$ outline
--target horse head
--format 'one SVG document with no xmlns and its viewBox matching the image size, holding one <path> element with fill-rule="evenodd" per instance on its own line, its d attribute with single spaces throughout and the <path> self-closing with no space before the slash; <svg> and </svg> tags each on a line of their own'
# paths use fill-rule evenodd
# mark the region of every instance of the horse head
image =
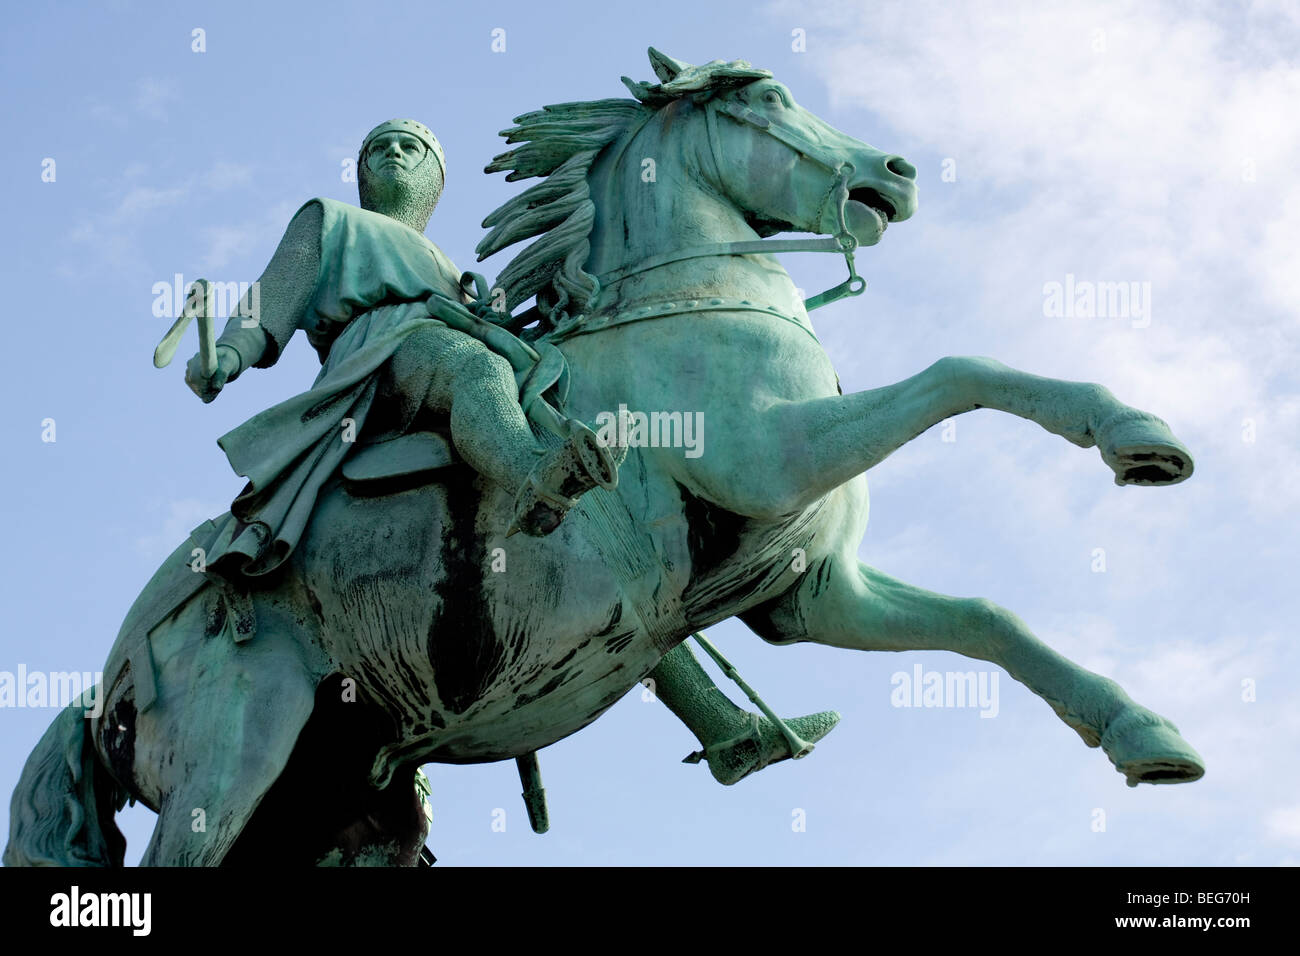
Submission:
<svg viewBox="0 0 1300 956">
<path fill-rule="evenodd" d="M 702 116 L 706 146 L 694 168 L 697 178 L 746 212 L 746 221 L 760 237 L 788 231 L 834 235 L 851 234 L 859 246 L 875 245 L 889 223 L 908 219 L 917 209 L 916 169 L 901 157 L 884 152 L 842 132 L 798 104 L 787 87 L 766 70 L 754 69 L 743 61 L 713 61 L 700 67 L 684 63 L 651 49 L 651 61 L 662 83 L 652 85 L 623 80 L 644 105 L 675 112 L 683 119 Z"/>
<path fill-rule="evenodd" d="M 520 146 L 494 158 L 487 172 L 507 171 L 511 180 L 537 176 L 548 177 L 491 213 L 483 223 L 492 230 L 479 245 L 480 260 L 524 238 L 542 237 L 515 257 L 497 278 L 509 310 L 536 293 L 544 328 L 561 327 L 601 308 L 616 309 L 671 289 L 675 295 L 728 295 L 785 303 L 793 286 L 783 271 L 756 278 L 752 262 L 701 268 L 700 257 L 784 250 L 738 247 L 785 231 L 835 236 L 835 242 L 802 242 L 802 248 L 847 252 L 879 242 L 888 224 L 909 218 L 917 207 L 916 169 L 909 163 L 841 132 L 796 103 L 789 90 L 770 73 L 740 61 L 690 65 L 650 49 L 658 84 L 622 79 L 635 98 L 557 104 L 516 118 L 516 127 L 501 134 Z"/>
</svg>

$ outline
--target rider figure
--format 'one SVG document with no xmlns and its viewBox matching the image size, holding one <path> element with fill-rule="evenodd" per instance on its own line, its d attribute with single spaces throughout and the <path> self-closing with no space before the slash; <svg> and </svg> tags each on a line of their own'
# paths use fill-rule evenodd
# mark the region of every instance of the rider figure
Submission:
<svg viewBox="0 0 1300 956">
<path fill-rule="evenodd" d="M 320 487 L 342 460 L 369 416 L 368 436 L 405 432 L 426 412 L 448 414 L 456 452 L 479 472 L 516 495 L 515 527 L 535 537 L 551 533 L 579 495 L 617 475 L 617 463 L 586 428 L 574 422 L 570 442 L 548 452 L 534 435 L 519 404 L 519 391 L 511 364 L 479 340 L 432 318 L 424 300 L 436 293 L 461 303 L 460 273 L 440 249 L 422 234 L 444 188 L 445 162 L 441 146 L 428 128 L 412 120 L 392 120 L 377 127 L 366 136 L 357 161 L 361 208 L 328 199 L 312 199 L 298 211 L 256 287 L 217 341 L 218 368 L 204 379 L 197 354 L 187 367 L 187 383 L 207 403 L 247 368 L 274 365 L 296 329 L 303 329 L 324 365 L 311 391 L 260 414 L 219 440 L 236 471 L 251 480 L 231 508 L 241 526 L 209 564 L 231 553 L 244 574 L 264 574 L 283 562 L 297 542 Z M 593 451 L 602 468 L 591 468 Z"/>
</svg>

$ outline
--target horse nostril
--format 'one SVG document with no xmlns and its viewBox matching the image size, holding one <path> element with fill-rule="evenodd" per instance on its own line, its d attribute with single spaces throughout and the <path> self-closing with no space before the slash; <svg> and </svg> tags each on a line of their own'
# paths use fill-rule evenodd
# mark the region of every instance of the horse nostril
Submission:
<svg viewBox="0 0 1300 956">
<path fill-rule="evenodd" d="M 917 173 L 917 169 L 901 157 L 897 156 L 892 156 L 886 162 L 886 168 L 893 173 L 909 180 L 915 180 Z"/>
</svg>

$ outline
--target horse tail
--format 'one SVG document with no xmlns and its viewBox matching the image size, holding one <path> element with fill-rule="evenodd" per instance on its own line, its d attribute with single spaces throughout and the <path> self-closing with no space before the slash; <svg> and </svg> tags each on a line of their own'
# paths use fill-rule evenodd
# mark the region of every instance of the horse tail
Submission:
<svg viewBox="0 0 1300 956">
<path fill-rule="evenodd" d="M 2 858 L 4 866 L 123 867 L 126 841 L 114 822 L 119 786 L 101 767 L 91 737 L 91 720 L 86 717 L 85 707 L 74 703 L 57 716 L 26 762 L 11 801 L 9 841 Z"/>
</svg>

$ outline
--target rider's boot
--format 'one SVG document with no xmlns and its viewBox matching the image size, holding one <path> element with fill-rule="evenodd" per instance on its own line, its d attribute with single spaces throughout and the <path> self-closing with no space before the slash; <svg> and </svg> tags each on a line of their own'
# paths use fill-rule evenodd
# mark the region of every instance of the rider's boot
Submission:
<svg viewBox="0 0 1300 956">
<path fill-rule="evenodd" d="M 682 762 L 689 763 L 707 762 L 711 773 L 719 783 L 729 786 L 766 767 L 794 756 L 788 741 L 775 724 L 765 716 L 751 712 L 746 714 L 747 723 L 738 735 L 722 740 L 711 742 L 702 749 L 689 754 Z M 784 721 L 796 735 L 809 743 L 815 743 L 828 734 L 839 723 L 840 715 L 832 710 Z"/>
<path fill-rule="evenodd" d="M 685 763 L 706 761 L 714 778 L 723 785 L 731 785 L 768 766 L 795 756 L 791 741 L 775 722 L 765 715 L 756 714 L 737 706 L 719 689 L 684 641 L 667 653 L 648 677 L 647 688 L 684 723 L 700 742 L 702 749 L 687 756 Z M 785 725 L 804 743 L 816 743 L 836 726 L 841 716 L 833 710 L 786 720 Z"/>
<path fill-rule="evenodd" d="M 519 531 L 534 537 L 546 536 L 557 528 L 568 511 L 577 504 L 578 497 L 595 487 L 611 490 L 617 487 L 618 467 L 626 455 L 626 447 L 603 445 L 592 430 L 580 422 L 568 420 L 569 438 L 564 444 L 547 452 L 529 474 L 516 496 L 513 521 L 507 537 Z"/>
</svg>

